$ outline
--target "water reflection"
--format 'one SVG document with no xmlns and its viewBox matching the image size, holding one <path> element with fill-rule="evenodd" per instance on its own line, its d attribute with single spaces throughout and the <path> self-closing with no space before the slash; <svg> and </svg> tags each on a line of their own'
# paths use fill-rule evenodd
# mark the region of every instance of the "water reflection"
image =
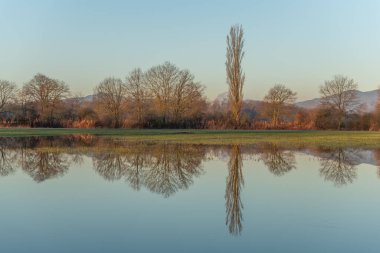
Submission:
<svg viewBox="0 0 380 253">
<path fill-rule="evenodd" d="M 5 140 L 1 142 L 0 143 L 0 176 L 7 176 L 14 173 L 15 172 L 15 168 L 14 163 L 16 162 L 17 158 L 16 152 L 9 151 L 7 148 L 8 144 L 8 142 L 9 141 Z"/>
<path fill-rule="evenodd" d="M 330 149 L 324 150 L 323 154 L 324 154 L 322 158 L 320 158 L 321 167 L 320 172 L 321 176 L 327 181 L 332 181 L 336 186 L 340 186 L 352 183 L 357 176 L 357 169 L 355 165 L 355 161 L 354 159 L 356 155 L 354 150 L 344 150 L 339 148 L 337 149 Z"/>
<path fill-rule="evenodd" d="M 193 182 L 193 178 L 199 176 L 202 172 L 202 161 L 205 156 L 205 150 L 200 147 L 189 146 L 185 145 L 170 145 L 166 144 L 160 145 L 157 144 L 151 145 L 140 143 L 124 148 L 122 151 L 116 152 L 111 151 L 94 155 L 93 160 L 94 168 L 101 176 L 107 180 L 124 180 L 130 184 L 132 188 L 138 190 L 143 186 L 153 192 L 161 194 L 165 197 L 169 197 L 179 190 L 187 189 Z"/>
<path fill-rule="evenodd" d="M 229 228 L 229 232 L 234 235 L 239 235 L 242 230 L 242 226 L 243 216 L 242 214 L 243 206 L 240 195 L 242 186 L 244 185 L 244 181 L 242 172 L 243 162 L 241 153 L 241 149 L 239 145 L 235 145 L 231 147 L 230 158 L 228 164 L 228 172 L 225 197 L 226 201 L 226 224 Z"/>
<path fill-rule="evenodd" d="M 31 177 L 37 182 L 41 182 L 52 178 L 64 175 L 68 170 L 70 165 L 69 158 L 65 154 L 46 151 L 41 151 L 28 149 L 26 150 L 22 150 L 19 160 L 22 169 Z"/>
<path fill-rule="evenodd" d="M 292 170 L 296 168 L 296 161 L 294 151 L 285 150 L 277 145 L 272 143 L 266 143 L 268 144 L 260 145 L 259 151 L 260 155 L 259 161 L 260 159 L 268 168 L 270 172 L 277 176 L 281 176 Z"/>
<path fill-rule="evenodd" d="M 378 174 L 380 178 L 380 150 L 332 149 L 296 147 L 289 149 L 271 143 L 247 146 L 234 145 L 230 146 L 195 145 L 161 143 L 131 142 L 122 139 L 102 138 L 96 138 L 92 136 L 67 136 L 69 137 L 23 138 L 0 138 L 0 176 L 9 176 L 19 169 L 24 172 L 37 182 L 43 182 L 47 180 L 64 176 L 69 170 L 72 165 L 81 165 L 85 158 L 91 159 L 94 171 L 106 181 L 120 181 L 124 182 L 137 191 L 143 188 L 167 198 L 182 190 L 186 190 L 193 184 L 195 179 L 203 174 L 203 162 L 210 159 L 228 159 L 226 166 L 228 170 L 225 191 L 225 220 L 229 233 L 233 235 L 241 235 L 243 227 L 243 205 L 241 194 L 244 185 L 243 168 L 243 160 L 258 161 L 265 165 L 269 172 L 276 176 L 283 176 L 296 169 L 296 153 L 316 157 L 320 165 L 319 173 L 322 179 L 332 183 L 338 187 L 353 183 L 357 177 L 357 164 L 368 163 L 379 166 Z"/>
<path fill-rule="evenodd" d="M 380 150 L 375 150 L 373 151 L 374 153 L 374 157 L 376 161 L 376 165 L 378 166 L 378 170 L 377 172 L 380 179 Z"/>
</svg>

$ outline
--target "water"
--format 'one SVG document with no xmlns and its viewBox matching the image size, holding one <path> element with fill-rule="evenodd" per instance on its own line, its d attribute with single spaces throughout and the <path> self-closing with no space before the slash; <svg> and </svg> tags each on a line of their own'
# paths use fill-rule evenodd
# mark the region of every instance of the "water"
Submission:
<svg viewBox="0 0 380 253">
<path fill-rule="evenodd" d="M 379 252 L 380 240 L 380 179 L 379 174 L 380 150 L 324 149 L 316 147 L 287 149 L 273 144 L 218 146 L 141 143 L 133 143 L 126 140 L 76 136 L 77 137 L 0 139 L 0 252 L 338 252 Z"/>
</svg>

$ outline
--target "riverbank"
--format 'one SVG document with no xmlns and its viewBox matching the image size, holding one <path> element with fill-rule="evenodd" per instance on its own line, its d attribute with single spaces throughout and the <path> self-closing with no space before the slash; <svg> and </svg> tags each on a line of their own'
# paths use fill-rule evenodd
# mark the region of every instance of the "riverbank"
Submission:
<svg viewBox="0 0 380 253">
<path fill-rule="evenodd" d="M 30 128 L 0 128 L 0 137 L 64 136 L 65 135 L 92 135 L 97 136 L 120 137 L 125 138 L 131 141 L 151 141 L 177 143 L 202 144 L 221 144 L 225 145 L 236 144 L 253 144 L 257 143 L 268 142 L 286 145 L 314 145 L 330 147 L 353 147 L 357 148 L 364 147 L 380 148 L 380 132 L 339 131 L 281 131 L 223 130 L 199 130 L 147 129 L 64 129 Z"/>
</svg>

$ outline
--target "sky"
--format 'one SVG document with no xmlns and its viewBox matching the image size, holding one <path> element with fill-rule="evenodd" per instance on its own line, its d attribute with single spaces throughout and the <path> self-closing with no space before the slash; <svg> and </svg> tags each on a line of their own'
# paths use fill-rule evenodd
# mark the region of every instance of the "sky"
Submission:
<svg viewBox="0 0 380 253">
<path fill-rule="evenodd" d="M 69 85 L 74 94 L 91 95 L 94 87 L 107 77 L 125 78 L 136 67 L 146 70 L 153 66 L 169 61 L 182 69 L 189 69 L 195 76 L 196 80 L 206 87 L 205 93 L 211 100 L 227 90 L 225 67 L 226 37 L 232 24 L 242 24 L 245 34 L 245 57 L 242 64 L 246 75 L 244 98 L 261 99 L 274 84 L 281 83 L 297 92 L 299 101 L 319 96 L 319 86 L 339 73 L 352 78 L 359 84 L 359 90 L 366 91 L 377 89 L 380 85 L 380 0 L 291 0 L 249 0 L 245 1 L 205 0 L 118 1 L 74 0 L 57 1 L 49 0 L 0 0 L 0 79 L 13 81 L 20 87 L 38 72 L 63 81 Z"/>
</svg>

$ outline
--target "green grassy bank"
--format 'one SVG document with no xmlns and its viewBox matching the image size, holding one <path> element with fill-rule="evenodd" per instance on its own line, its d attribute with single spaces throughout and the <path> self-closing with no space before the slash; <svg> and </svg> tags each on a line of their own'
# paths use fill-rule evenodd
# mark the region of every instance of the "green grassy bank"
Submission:
<svg viewBox="0 0 380 253">
<path fill-rule="evenodd" d="M 31 129 L 25 128 L 0 128 L 0 137 L 19 137 L 42 136 L 89 135 L 115 137 L 122 137 L 132 141 L 153 141 L 179 143 L 200 144 L 253 144 L 261 142 L 268 142 L 277 143 L 283 145 L 314 145 L 330 147 L 365 147 L 380 148 L 380 132 L 328 131 L 248 131 L 238 130 L 240 131 L 228 130 L 219 131 L 213 130 L 166 130 L 112 129 L 43 129 L 35 128 Z"/>
</svg>

